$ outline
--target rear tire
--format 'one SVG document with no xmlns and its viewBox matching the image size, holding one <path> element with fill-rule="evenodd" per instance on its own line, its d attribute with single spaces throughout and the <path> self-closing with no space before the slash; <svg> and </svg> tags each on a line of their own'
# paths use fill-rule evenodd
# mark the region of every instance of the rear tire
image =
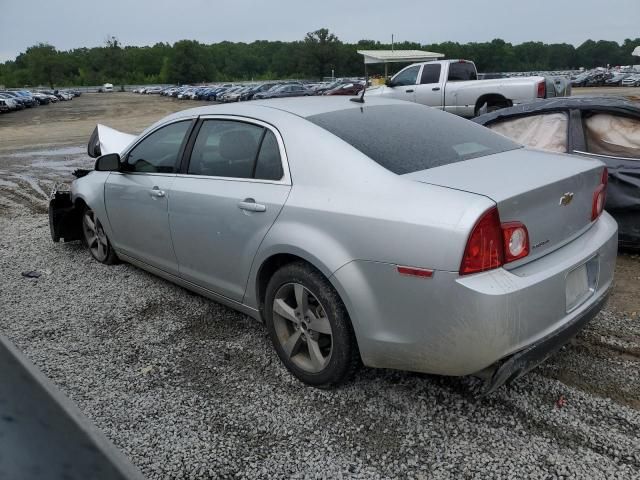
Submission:
<svg viewBox="0 0 640 480">
<path fill-rule="evenodd" d="M 100 221 L 94 211 L 86 206 L 81 217 L 82 227 L 82 238 L 83 242 L 88 248 L 93 258 L 102 263 L 108 265 L 112 265 L 118 262 L 118 258 L 106 234 Z"/>
<path fill-rule="evenodd" d="M 268 284 L 266 292 L 264 314 L 267 327 L 276 352 L 287 369 L 298 379 L 307 384 L 322 388 L 329 388 L 337 386 L 348 380 L 360 364 L 360 358 L 351 323 L 346 309 L 337 292 L 323 275 L 305 262 L 296 262 L 284 266 L 273 275 Z"/>
</svg>

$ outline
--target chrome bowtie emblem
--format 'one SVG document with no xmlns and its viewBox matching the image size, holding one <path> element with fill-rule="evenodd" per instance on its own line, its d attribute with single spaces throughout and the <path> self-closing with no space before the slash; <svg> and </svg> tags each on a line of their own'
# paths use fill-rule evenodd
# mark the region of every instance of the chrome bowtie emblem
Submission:
<svg viewBox="0 0 640 480">
<path fill-rule="evenodd" d="M 572 199 L 573 201 L 574 193 L 572 192 L 565 192 L 560 199 L 559 204 L 561 206 L 565 206 L 571 203 Z"/>
</svg>

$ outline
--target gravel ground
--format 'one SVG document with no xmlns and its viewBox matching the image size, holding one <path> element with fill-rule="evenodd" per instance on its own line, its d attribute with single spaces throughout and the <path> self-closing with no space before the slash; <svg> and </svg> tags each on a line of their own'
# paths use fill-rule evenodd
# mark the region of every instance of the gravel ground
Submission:
<svg viewBox="0 0 640 480">
<path fill-rule="evenodd" d="M 638 319 L 640 291 L 640 257 L 622 254 L 617 261 L 621 282 L 616 284 L 610 305 L 564 350 L 524 378 L 486 398 L 477 399 L 469 393 L 475 381 L 469 378 L 449 378 L 364 368 L 348 386 L 329 392 L 302 386 L 287 373 L 272 350 L 265 328 L 247 317 L 126 264 L 109 267 L 96 263 L 79 243 L 53 244 L 50 240 L 43 193 L 75 167 L 89 164 L 77 143 L 72 149 L 0 155 L 0 328 L 150 479 L 185 478 L 400 478 L 448 479 L 529 478 L 640 479 L 640 323 Z M 34 270 L 42 273 L 38 279 L 26 278 L 20 273 Z"/>
<path fill-rule="evenodd" d="M 603 311 L 577 342 L 514 385 L 480 401 L 468 393 L 473 380 L 364 369 L 351 384 L 337 391 L 322 391 L 302 386 L 286 372 L 273 352 L 262 324 L 126 264 L 109 267 L 94 262 L 81 244 L 52 244 L 45 215 L 0 217 L 1 328 L 149 478 L 216 478 L 220 477 L 269 478 L 603 478 L 640 478 L 640 444 L 638 323 Z M 572 374 L 582 379 L 573 386 L 556 379 Z M 615 380 L 618 399 L 601 395 Z M 20 274 L 31 269 L 43 273 L 39 279 L 27 279 Z M 632 348 L 619 339 L 636 339 Z M 602 354 L 593 356 L 592 342 Z M 567 402 L 562 408 L 557 403 L 562 396 Z M 624 349 L 625 355 L 610 354 Z"/>
</svg>

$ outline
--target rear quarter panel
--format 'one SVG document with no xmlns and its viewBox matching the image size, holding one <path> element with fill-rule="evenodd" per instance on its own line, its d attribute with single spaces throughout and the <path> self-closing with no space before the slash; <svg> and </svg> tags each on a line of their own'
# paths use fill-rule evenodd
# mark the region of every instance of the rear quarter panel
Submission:
<svg viewBox="0 0 640 480">
<path fill-rule="evenodd" d="M 524 77 L 520 78 L 511 78 L 484 80 L 453 82 L 447 82 L 445 88 L 445 109 L 449 112 L 468 117 L 474 115 L 475 107 L 478 100 L 482 96 L 488 94 L 496 94 L 501 95 L 512 102 L 514 105 L 531 101 L 536 98 L 536 86 L 538 82 L 546 80 L 543 77 Z"/>
<path fill-rule="evenodd" d="M 391 173 L 327 131 L 307 122 L 297 122 L 290 132 L 283 124 L 281 129 L 289 160 L 293 185 L 288 199 L 280 215 L 265 238 L 254 260 L 244 302 L 253 307 L 257 306 L 255 286 L 256 277 L 261 265 L 271 256 L 280 253 L 291 253 L 306 259 L 328 277 L 343 265 L 357 259 L 443 270 L 457 271 L 469 232 L 479 216 L 493 204 L 491 200 L 479 195 L 421 183 Z"/>
</svg>

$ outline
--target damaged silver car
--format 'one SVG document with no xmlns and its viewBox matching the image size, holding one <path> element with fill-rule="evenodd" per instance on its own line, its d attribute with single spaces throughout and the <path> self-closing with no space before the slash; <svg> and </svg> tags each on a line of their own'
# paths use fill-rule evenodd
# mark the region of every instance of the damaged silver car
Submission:
<svg viewBox="0 0 640 480">
<path fill-rule="evenodd" d="M 619 245 L 624 248 L 640 250 L 640 104 L 621 98 L 611 96 L 601 97 L 582 97 L 578 96 L 545 100 L 504 109 L 476 117 L 474 121 L 529 147 L 552 152 L 573 154 L 600 160 L 607 166 L 609 179 L 605 208 L 619 224 Z"/>
<path fill-rule="evenodd" d="M 195 108 L 170 115 L 134 137 L 99 126 L 89 143 L 89 153 L 97 158 L 94 172 L 79 172 L 69 192 L 57 192 L 49 205 L 53 240 L 83 240 L 99 262 L 126 261 L 265 322 L 276 352 L 295 377 L 311 385 L 329 387 L 345 381 L 358 364 L 455 376 L 489 372 L 485 391 L 521 376 L 563 345 L 599 311 L 612 285 L 617 243 L 617 223 L 603 210 L 608 176 L 602 163 L 532 151 L 483 127 L 453 115 L 416 104 L 380 98 L 365 98 L 365 104 L 340 98 L 314 97 Z"/>
</svg>

